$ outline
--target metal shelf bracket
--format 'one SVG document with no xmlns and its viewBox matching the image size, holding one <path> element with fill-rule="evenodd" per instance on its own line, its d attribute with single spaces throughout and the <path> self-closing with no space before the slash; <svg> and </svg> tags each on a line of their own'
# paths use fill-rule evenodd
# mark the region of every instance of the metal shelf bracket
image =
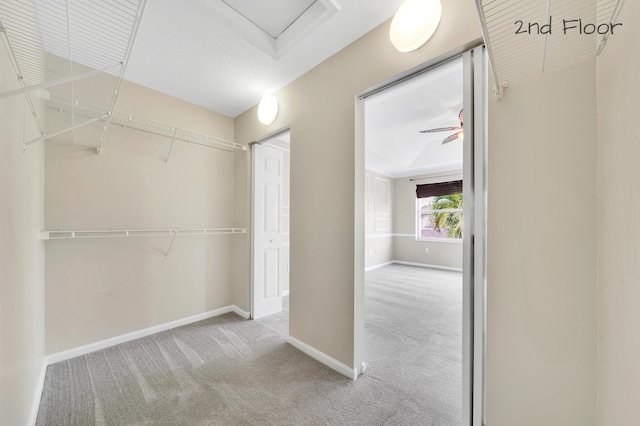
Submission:
<svg viewBox="0 0 640 426">
<path fill-rule="evenodd" d="M 495 97 L 498 101 L 503 99 L 504 95 L 504 90 L 508 87 L 508 83 L 507 82 L 503 82 L 498 84 L 493 87 Z"/>
<path fill-rule="evenodd" d="M 173 134 L 169 150 L 165 163 L 167 166 L 169 162 L 169 161 L 173 148 L 176 137 L 177 132 L 177 128 L 176 128 L 172 126 Z"/>
</svg>

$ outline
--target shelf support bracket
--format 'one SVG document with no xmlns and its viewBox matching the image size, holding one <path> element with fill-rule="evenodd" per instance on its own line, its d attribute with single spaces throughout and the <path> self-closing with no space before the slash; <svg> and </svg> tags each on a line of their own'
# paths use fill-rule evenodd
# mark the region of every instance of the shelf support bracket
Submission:
<svg viewBox="0 0 640 426">
<path fill-rule="evenodd" d="M 176 137 L 177 131 L 178 129 L 174 127 L 172 127 L 173 133 L 172 139 L 168 154 L 166 159 L 165 164 L 168 165 L 169 161 L 172 151 Z"/>
<path fill-rule="evenodd" d="M 81 127 L 95 122 L 104 119 L 109 115 L 105 113 L 105 114 L 82 123 L 75 125 L 54 133 L 41 136 L 28 142 L 24 143 L 25 147 L 31 144 L 63 134 L 69 131 L 71 131 Z"/>
<path fill-rule="evenodd" d="M 495 97 L 498 101 L 503 99 L 504 95 L 504 89 L 509 86 L 507 82 L 497 83 L 493 88 Z"/>
<path fill-rule="evenodd" d="M 165 254 L 165 258 L 168 258 L 175 240 L 177 233 L 177 231 L 173 230 L 169 232 L 173 235 L 170 244 L 166 253 Z"/>
</svg>

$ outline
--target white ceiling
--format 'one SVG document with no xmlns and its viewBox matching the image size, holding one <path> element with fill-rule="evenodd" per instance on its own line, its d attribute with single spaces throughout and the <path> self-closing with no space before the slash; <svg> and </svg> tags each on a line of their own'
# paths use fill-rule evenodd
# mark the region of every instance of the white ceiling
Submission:
<svg viewBox="0 0 640 426">
<path fill-rule="evenodd" d="M 148 0 L 138 32 L 125 77 L 129 80 L 234 118 L 258 103 L 262 96 L 283 87 L 383 22 L 391 17 L 404 0 L 220 0 Z M 435 70 L 393 89 L 371 97 L 366 103 L 366 167 L 394 178 L 462 168 L 462 143 L 458 140 L 442 146 L 441 142 L 449 133 L 427 134 L 417 133 L 422 129 L 458 125 L 458 113 L 462 105 L 462 63 L 458 62 Z"/>
<path fill-rule="evenodd" d="M 259 102 L 263 95 L 281 88 L 391 17 L 404 0 L 212 0 L 148 0 L 128 63 L 126 79 L 234 118 Z M 429 72 L 418 78 L 372 97 L 366 102 L 366 164 L 369 169 L 396 177 L 461 168 L 462 145 L 459 140 L 442 146 L 440 142 L 449 134 L 420 134 L 421 129 L 458 125 L 458 113 L 462 105 L 461 65 L 459 61 Z M 114 59 L 95 54 L 94 45 L 103 50 L 118 41 L 129 41 L 128 14 L 135 13 L 134 3 L 122 3 L 118 0 L 98 4 L 80 0 L 72 6 L 39 0 L 36 8 L 44 45 L 48 52 L 62 55 L 66 52 L 90 66 L 89 59 L 98 59 L 113 63 Z M 19 29 L 24 10 L 20 9 L 15 24 L 11 29 Z M 95 34 L 112 36 L 96 40 Z M 113 55 L 125 57 L 121 48 Z M 49 24 L 57 29 L 48 32 Z M 57 19 L 66 14 L 70 19 Z"/>
<path fill-rule="evenodd" d="M 319 0 L 315 1 L 253 0 L 148 0 L 127 68 L 126 79 L 234 118 L 258 102 L 263 95 L 277 90 L 300 76 L 386 20 L 392 17 L 403 0 Z M 285 27 L 287 19 L 304 18 L 301 6 L 311 4 L 309 8 L 328 9 L 324 14 L 325 22 L 314 21 L 311 17 L 294 35 L 289 35 L 287 29 L 274 39 L 271 33 L 276 34 Z M 234 20 L 223 13 L 230 8 L 241 15 L 245 12 L 250 18 Z M 254 29 L 253 34 L 247 32 L 252 25 L 251 19 L 268 32 Z M 263 48 L 268 38 L 272 38 L 272 53 Z M 280 37 L 286 38 L 286 46 L 280 46 Z M 338 13 L 329 13 L 332 5 L 337 7 Z M 260 33 L 263 41 L 255 35 Z"/>
<path fill-rule="evenodd" d="M 458 115 L 463 105 L 463 82 L 462 59 L 460 58 L 416 77 L 407 82 L 370 97 L 365 101 L 365 127 L 366 165 L 367 169 L 394 178 L 462 169 L 462 141 L 458 139 L 443 145 L 442 140 L 455 131 L 448 131 L 433 133 L 418 133 L 421 130 L 459 125 Z"/>
</svg>

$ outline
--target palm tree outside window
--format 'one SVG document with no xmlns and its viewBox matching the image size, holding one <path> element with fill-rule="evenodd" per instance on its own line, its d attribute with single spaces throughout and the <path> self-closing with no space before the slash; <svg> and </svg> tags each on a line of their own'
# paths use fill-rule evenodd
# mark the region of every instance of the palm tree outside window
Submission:
<svg viewBox="0 0 640 426">
<path fill-rule="evenodd" d="M 463 180 L 454 180 L 416 185 L 416 193 L 417 201 L 416 236 L 417 240 L 434 239 L 461 241 L 463 236 Z"/>
<path fill-rule="evenodd" d="M 418 238 L 455 239 L 462 239 L 464 226 L 463 215 L 463 197 L 461 193 L 453 194 L 440 195 L 417 199 L 418 209 Z"/>
</svg>

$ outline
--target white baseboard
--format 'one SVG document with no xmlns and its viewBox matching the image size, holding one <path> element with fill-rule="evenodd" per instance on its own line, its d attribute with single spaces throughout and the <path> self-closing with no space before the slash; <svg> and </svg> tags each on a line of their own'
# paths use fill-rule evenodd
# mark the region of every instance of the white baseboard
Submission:
<svg viewBox="0 0 640 426">
<path fill-rule="evenodd" d="M 235 305 L 232 305 L 231 307 L 233 312 L 245 319 L 249 319 L 250 317 L 250 312 L 245 311 L 240 309 L 240 308 Z"/>
<path fill-rule="evenodd" d="M 48 366 L 46 357 L 44 357 L 42 361 L 37 383 L 36 384 L 35 392 L 32 404 L 30 416 L 29 421 L 29 425 L 35 426 L 37 419 L 42 394 L 46 375 L 47 367 Z"/>
<path fill-rule="evenodd" d="M 394 260 L 395 261 L 389 262 L 391 263 L 403 265 L 420 267 L 427 268 L 445 270 L 449 271 L 462 272 L 462 268 L 451 267 L 438 265 L 410 262 Z"/>
<path fill-rule="evenodd" d="M 233 305 L 225 307 L 177 320 L 136 331 L 97 342 L 74 348 L 49 355 L 46 358 L 46 366 L 100 350 L 113 346 L 174 328 L 189 324 L 221 315 L 232 312 L 246 319 L 250 318 L 248 313 Z"/>
<path fill-rule="evenodd" d="M 365 268 L 365 272 L 367 272 L 380 268 L 393 264 L 397 264 L 411 266 L 435 269 L 445 270 L 449 271 L 462 272 L 462 268 L 451 267 L 438 265 L 420 263 L 410 262 L 404 261 L 394 260 L 391 261 L 375 265 Z"/>
<path fill-rule="evenodd" d="M 382 267 L 387 266 L 394 263 L 394 261 L 388 261 L 390 262 L 386 262 L 379 264 L 375 265 L 365 268 L 365 272 L 368 272 Z"/>
<path fill-rule="evenodd" d="M 355 369 L 348 366 L 309 345 L 291 336 L 287 336 L 287 341 L 299 350 L 339 373 L 355 381 L 359 374 Z"/>
</svg>

